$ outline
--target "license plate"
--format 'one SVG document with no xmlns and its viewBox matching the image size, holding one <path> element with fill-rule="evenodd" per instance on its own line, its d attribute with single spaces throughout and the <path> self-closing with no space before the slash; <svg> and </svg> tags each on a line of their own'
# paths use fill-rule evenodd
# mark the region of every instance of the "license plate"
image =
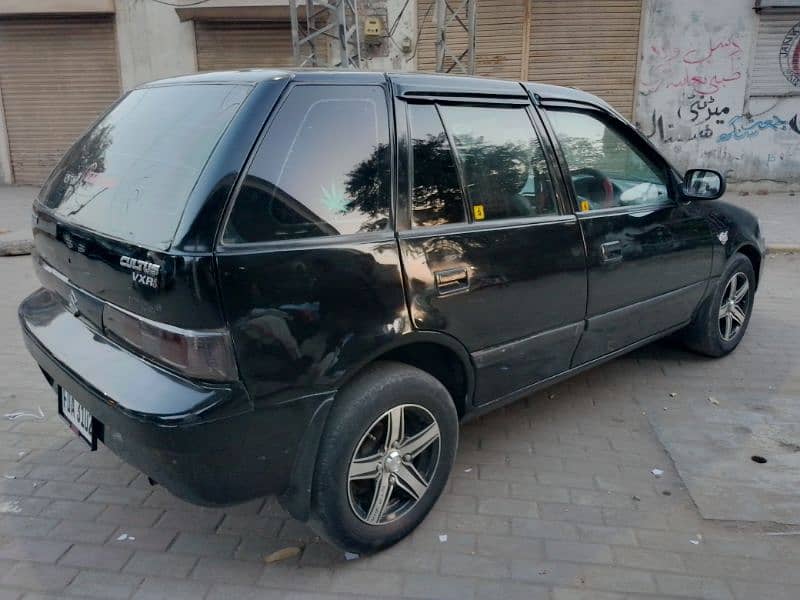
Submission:
<svg viewBox="0 0 800 600">
<path fill-rule="evenodd" d="M 59 412 L 67 421 L 71 429 L 87 442 L 94 451 L 97 446 L 96 437 L 94 429 L 94 420 L 90 412 L 77 401 L 67 390 L 60 388 L 59 401 Z"/>
</svg>

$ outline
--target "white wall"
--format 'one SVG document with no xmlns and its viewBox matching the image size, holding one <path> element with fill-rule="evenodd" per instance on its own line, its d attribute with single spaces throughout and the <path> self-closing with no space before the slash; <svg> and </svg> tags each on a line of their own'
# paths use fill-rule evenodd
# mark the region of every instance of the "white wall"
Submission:
<svg viewBox="0 0 800 600">
<path fill-rule="evenodd" d="M 174 8 L 148 0 L 116 0 L 116 25 L 119 59 L 122 87 L 126 90 L 151 80 L 197 71 L 194 29 L 193 21 L 180 22 Z"/>
<path fill-rule="evenodd" d="M 417 22 L 417 5 L 416 0 L 385 0 L 361 0 L 359 4 L 359 14 L 362 19 L 368 15 L 379 15 L 384 18 L 387 31 L 394 25 L 395 29 L 390 39 L 384 39 L 380 48 L 367 48 L 362 55 L 365 70 L 384 71 L 412 71 L 416 69 L 416 58 L 411 56 L 411 50 L 416 39 Z M 364 37 L 362 32 L 362 41 Z"/>
<path fill-rule="evenodd" d="M 643 26 L 641 66 L 635 116 L 636 125 L 681 169 L 704 166 L 719 169 L 737 189 L 753 191 L 800 190 L 800 135 L 789 123 L 800 110 L 800 97 L 747 99 L 748 74 L 755 43 L 759 17 L 753 9 L 753 0 L 646 0 Z M 776 55 L 775 70 L 781 69 Z"/>
<path fill-rule="evenodd" d="M 10 184 L 12 181 L 12 169 L 9 143 L 2 98 L 2 91 L 0 88 L 0 184 Z"/>
</svg>

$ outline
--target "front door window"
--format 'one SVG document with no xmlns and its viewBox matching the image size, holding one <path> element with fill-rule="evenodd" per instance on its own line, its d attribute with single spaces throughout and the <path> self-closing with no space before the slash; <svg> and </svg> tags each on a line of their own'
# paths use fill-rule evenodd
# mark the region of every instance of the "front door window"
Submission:
<svg viewBox="0 0 800 600">
<path fill-rule="evenodd" d="M 619 130 L 592 114 L 570 110 L 549 110 L 548 115 L 564 154 L 581 211 L 627 206 L 642 205 L 665 202 L 669 196 L 666 174 L 663 169 L 637 149 Z"/>
</svg>

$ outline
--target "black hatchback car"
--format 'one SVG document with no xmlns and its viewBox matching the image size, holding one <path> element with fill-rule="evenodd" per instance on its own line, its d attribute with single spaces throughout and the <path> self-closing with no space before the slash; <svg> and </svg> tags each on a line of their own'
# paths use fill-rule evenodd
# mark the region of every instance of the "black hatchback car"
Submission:
<svg viewBox="0 0 800 600">
<path fill-rule="evenodd" d="M 692 170 L 682 177 L 614 109 L 590 94 L 559 87 L 497 80 L 411 74 L 258 70 L 194 75 L 147 84 L 124 95 L 69 151 L 47 181 L 34 205 L 35 266 L 43 287 L 23 301 L 19 313 L 28 348 L 57 393 L 59 413 L 94 449 L 99 442 L 183 499 L 215 506 L 275 493 L 290 513 L 342 548 L 359 552 L 377 550 L 401 539 L 421 521 L 443 490 L 456 454 L 459 423 L 675 331 L 693 348 L 717 357 L 735 349 L 748 325 L 765 249 L 756 219 L 748 213 L 715 200 L 725 187 L 714 171 Z"/>
</svg>

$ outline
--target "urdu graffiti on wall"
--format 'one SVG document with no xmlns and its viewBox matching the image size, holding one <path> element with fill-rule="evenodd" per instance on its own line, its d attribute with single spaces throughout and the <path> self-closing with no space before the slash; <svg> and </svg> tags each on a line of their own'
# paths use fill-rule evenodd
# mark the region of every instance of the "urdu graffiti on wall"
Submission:
<svg viewBox="0 0 800 600">
<path fill-rule="evenodd" d="M 741 65 L 743 52 L 737 38 L 737 34 L 733 34 L 727 38 L 716 41 L 709 40 L 707 46 L 691 46 L 674 48 L 651 46 L 646 61 L 647 74 L 642 79 L 640 93 L 648 95 L 663 89 L 687 89 L 696 94 L 703 95 L 715 94 L 732 82 L 739 80 L 743 77 Z"/>
<path fill-rule="evenodd" d="M 730 108 L 726 106 L 713 106 L 716 102 L 716 98 L 710 95 L 706 96 L 692 93 L 684 99 L 688 104 L 679 106 L 677 112 L 677 116 L 681 119 L 698 125 L 714 119 L 718 125 L 724 123 L 724 116 L 730 112 Z"/>
<path fill-rule="evenodd" d="M 712 117 L 731 112 L 726 106 L 724 112 L 718 108 L 704 114 L 690 112 L 692 123 L 705 125 L 700 129 L 691 131 L 687 136 L 671 132 L 676 127 L 673 123 L 665 122 L 663 115 L 657 115 L 655 109 L 652 113 L 650 122 L 646 128 L 639 123 L 635 124 L 648 139 L 654 139 L 660 143 L 676 143 L 708 138 L 715 135 L 711 125 L 724 124 L 724 120 L 711 121 Z M 736 115 L 727 121 L 728 131 L 720 133 L 716 139 L 716 143 L 721 143 L 751 139 L 757 136 L 763 131 L 791 131 L 800 136 L 800 114 L 796 114 L 787 120 L 775 115 L 765 119 L 753 119 L 745 115 Z M 682 106 L 678 110 L 678 117 L 687 110 Z"/>
<path fill-rule="evenodd" d="M 650 123 L 646 127 L 639 123 L 635 125 L 650 139 L 656 138 L 658 142 L 664 143 L 683 142 L 701 138 L 708 138 L 714 135 L 713 126 L 725 124 L 727 117 L 731 111 L 730 107 L 719 105 L 715 96 L 709 95 L 702 95 L 692 92 L 684 96 L 676 111 L 677 120 L 657 114 L 655 110 L 651 113 Z"/>
<path fill-rule="evenodd" d="M 730 119 L 728 123 L 730 131 L 722 133 L 717 138 L 717 143 L 722 143 L 730 141 L 739 141 L 749 139 L 758 136 L 763 130 L 782 131 L 786 131 L 788 127 L 787 121 L 775 115 L 767 119 L 748 120 L 744 115 L 737 115 Z M 795 125 L 797 116 L 794 116 Z"/>
</svg>

